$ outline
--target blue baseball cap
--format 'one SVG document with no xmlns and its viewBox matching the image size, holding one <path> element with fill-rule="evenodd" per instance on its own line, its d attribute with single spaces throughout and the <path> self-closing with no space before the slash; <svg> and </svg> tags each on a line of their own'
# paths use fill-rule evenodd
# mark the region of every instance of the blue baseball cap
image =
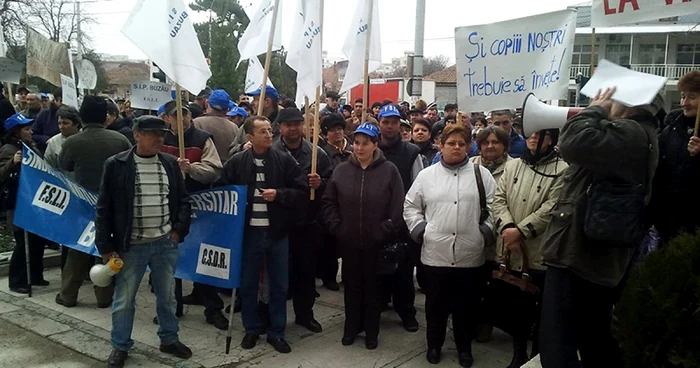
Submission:
<svg viewBox="0 0 700 368">
<path fill-rule="evenodd" d="M 274 87 L 267 85 L 266 88 L 266 93 L 265 91 L 266 96 L 274 100 L 279 100 L 279 95 L 277 91 Z M 247 93 L 247 95 L 252 96 L 259 96 L 263 90 L 260 88 L 256 90 L 249 93 Z"/>
<path fill-rule="evenodd" d="M 377 126 L 371 123 L 367 122 L 366 122 L 362 124 L 353 132 L 353 135 L 359 133 L 367 135 L 371 137 L 379 137 L 379 130 Z"/>
<path fill-rule="evenodd" d="M 245 109 L 238 107 L 234 107 L 225 115 L 228 116 L 240 116 L 244 118 L 247 118 L 248 116 L 247 111 L 246 113 Z"/>
<path fill-rule="evenodd" d="M 395 116 L 400 118 L 401 116 L 400 112 L 398 110 L 395 105 L 391 104 L 386 104 L 388 105 L 383 106 L 380 111 L 378 115 L 379 118 Z"/>
<path fill-rule="evenodd" d="M 160 106 L 157 111 L 157 116 L 158 116 L 162 115 L 165 111 L 165 104 L 164 104 Z"/>
<path fill-rule="evenodd" d="M 4 127 L 5 131 L 9 131 L 17 126 L 22 126 L 31 124 L 34 119 L 31 119 L 26 117 L 20 113 L 16 113 L 8 118 L 4 121 Z"/>
<path fill-rule="evenodd" d="M 230 96 L 225 90 L 221 89 L 213 90 L 210 96 L 208 100 L 209 106 L 216 110 L 221 111 L 228 111 L 229 109 Z"/>
<path fill-rule="evenodd" d="M 237 106 L 233 101 L 229 101 L 228 108 L 229 111 L 236 107 Z"/>
</svg>

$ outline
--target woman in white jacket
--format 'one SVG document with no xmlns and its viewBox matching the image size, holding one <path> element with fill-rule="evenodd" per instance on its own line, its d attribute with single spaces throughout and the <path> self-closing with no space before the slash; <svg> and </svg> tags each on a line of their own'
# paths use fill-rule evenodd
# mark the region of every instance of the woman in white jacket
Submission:
<svg viewBox="0 0 700 368">
<path fill-rule="evenodd" d="M 484 239 L 479 229 L 481 209 L 479 192 L 475 172 L 479 170 L 484 185 L 487 208 L 489 212 L 497 186 L 488 169 L 470 162 L 467 156 L 471 143 L 471 133 L 460 125 L 448 125 L 440 138 L 442 145 L 442 156 L 440 164 L 430 166 L 419 173 L 406 197 L 404 205 L 404 218 L 413 238 L 422 245 L 421 262 L 425 267 L 425 279 L 427 334 L 428 347 L 427 360 L 433 364 L 439 363 L 441 349 L 445 339 L 448 315 L 453 314 L 454 337 L 459 355 L 459 362 L 462 367 L 470 367 L 473 363 L 471 346 L 483 285 Z M 492 225 L 490 217 L 484 223 L 491 229 Z"/>
</svg>

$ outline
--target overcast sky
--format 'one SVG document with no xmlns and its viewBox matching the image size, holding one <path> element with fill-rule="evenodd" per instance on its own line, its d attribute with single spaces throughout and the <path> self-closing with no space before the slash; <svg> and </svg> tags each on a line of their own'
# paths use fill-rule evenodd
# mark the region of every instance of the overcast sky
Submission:
<svg viewBox="0 0 700 368">
<path fill-rule="evenodd" d="M 425 56 L 446 55 L 453 61 L 455 57 L 454 34 L 455 27 L 496 22 L 562 9 L 570 5 L 583 3 L 587 0 L 426 0 Z M 126 55 L 133 59 L 146 59 L 145 55 L 119 32 L 137 0 L 85 0 L 82 11 L 95 17 L 97 22 L 86 30 L 93 38 L 92 47 L 99 53 L 118 55 Z M 383 62 L 390 62 L 392 57 L 400 57 L 407 51 L 413 51 L 415 35 L 415 0 L 374 0 L 379 2 Z M 333 57 L 344 57 L 341 50 L 353 14 L 359 0 L 325 0 L 323 50 Z M 296 0 L 281 0 L 283 10 L 283 45 L 289 45 L 289 37 Z M 240 0 L 249 13 L 254 11 L 262 0 Z M 205 22 L 208 18 L 208 13 L 193 13 L 193 22 Z M 194 1 L 184 0 L 189 3 Z"/>
</svg>

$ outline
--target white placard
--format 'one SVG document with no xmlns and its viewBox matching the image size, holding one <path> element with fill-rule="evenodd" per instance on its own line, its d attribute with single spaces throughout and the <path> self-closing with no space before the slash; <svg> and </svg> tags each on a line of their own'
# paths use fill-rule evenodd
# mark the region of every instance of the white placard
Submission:
<svg viewBox="0 0 700 368">
<path fill-rule="evenodd" d="M 8 58 L 0 57 L 0 82 L 6 82 L 15 84 L 19 84 L 21 75 L 24 68 L 24 64 Z"/>
<path fill-rule="evenodd" d="M 580 91 L 583 94 L 592 98 L 596 95 L 599 90 L 604 90 L 607 88 L 616 87 L 616 91 L 613 97 L 614 100 L 628 106 L 634 106 L 645 105 L 651 103 L 659 92 L 665 85 L 667 78 L 635 71 L 622 67 L 607 60 L 601 60 L 592 77 Z"/>
<path fill-rule="evenodd" d="M 229 268 L 229 264 L 231 260 L 231 249 L 216 246 L 203 243 L 201 242 L 196 270 L 197 274 L 205 275 L 222 279 L 228 280 L 230 275 Z"/>
<path fill-rule="evenodd" d="M 545 100 L 566 99 L 568 94 L 569 75 L 576 24 L 576 10 L 569 9 L 550 13 L 485 25 L 460 27 L 455 29 L 458 100 L 459 105 L 465 107 L 464 111 L 488 111 L 496 109 L 510 109 L 521 106 L 528 93 L 535 93 L 538 99 Z"/>
<path fill-rule="evenodd" d="M 88 59 L 82 59 L 75 62 L 75 67 L 77 71 L 78 77 L 78 88 L 83 89 L 87 89 L 91 90 L 95 88 L 97 80 L 96 70 L 93 64 Z"/>
<path fill-rule="evenodd" d="M 49 39 L 29 27 L 27 34 L 26 44 L 27 52 L 27 74 L 31 76 L 37 76 L 57 86 L 61 84 L 61 80 L 60 75 L 71 75 L 73 70 L 71 66 L 70 55 L 66 44 L 55 42 Z"/>
<path fill-rule="evenodd" d="M 71 77 L 61 74 L 60 76 L 62 92 L 62 102 L 67 105 L 72 106 L 78 109 L 79 107 L 75 83 Z"/>
<path fill-rule="evenodd" d="M 171 88 L 169 84 L 157 82 L 141 82 L 139 83 L 133 83 L 131 86 L 130 99 L 132 107 L 151 110 L 157 110 L 159 107 L 172 99 L 171 92 Z"/>
<path fill-rule="evenodd" d="M 591 23 L 592 27 L 609 27 L 638 22 L 658 19 L 700 12 L 700 1 L 680 0 L 593 0 L 591 4 Z"/>
</svg>

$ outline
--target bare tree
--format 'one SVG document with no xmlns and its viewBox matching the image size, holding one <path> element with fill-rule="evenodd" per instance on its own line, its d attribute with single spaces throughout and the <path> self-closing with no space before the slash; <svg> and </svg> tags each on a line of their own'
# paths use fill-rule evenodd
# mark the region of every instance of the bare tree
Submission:
<svg viewBox="0 0 700 368">
<path fill-rule="evenodd" d="M 423 67 L 424 75 L 426 76 L 447 68 L 449 63 L 449 57 L 441 54 L 436 56 L 430 57 L 425 58 Z"/>
</svg>

